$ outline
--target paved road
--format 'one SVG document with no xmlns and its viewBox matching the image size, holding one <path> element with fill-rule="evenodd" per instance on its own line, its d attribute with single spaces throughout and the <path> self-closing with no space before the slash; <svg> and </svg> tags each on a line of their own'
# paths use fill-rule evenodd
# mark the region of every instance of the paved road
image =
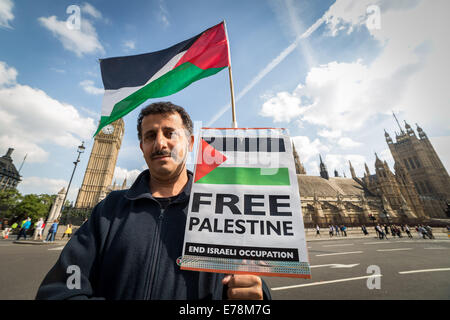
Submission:
<svg viewBox="0 0 450 320">
<path fill-rule="evenodd" d="M 311 280 L 267 277 L 264 278 L 272 289 L 273 299 L 297 299 L 301 300 L 318 299 L 450 299 L 450 241 L 446 236 L 435 240 L 409 239 L 405 238 L 380 241 L 371 237 L 364 239 L 350 239 L 309 241 L 308 246 L 313 278 Z M 37 289 L 47 272 L 56 261 L 63 247 L 59 244 L 51 245 L 28 245 L 14 244 L 8 240 L 0 240 L 0 299 L 34 299 Z M 378 266 L 381 276 L 375 277 L 373 272 L 367 274 L 367 268 L 373 265 Z M 367 289 L 367 282 L 370 275 L 369 282 L 375 286 L 380 279 L 380 289 Z"/>
<path fill-rule="evenodd" d="M 61 251 L 61 245 L 27 245 L 13 244 L 11 240 L 0 240 L 0 300 L 11 299 L 25 300 L 34 299 L 38 288 L 44 277 L 57 260 Z"/>
<path fill-rule="evenodd" d="M 365 239 L 354 239 L 335 241 L 312 241 L 308 242 L 310 262 L 312 267 L 312 279 L 299 279 L 264 277 L 272 290 L 273 299 L 298 299 L 302 300 L 315 299 L 444 299 L 450 299 L 450 240 L 444 237 L 434 240 L 412 239 L 405 238 L 399 239 L 379 240 L 372 237 Z M 374 289 L 368 289 L 367 282 L 369 282 Z M 379 271 L 379 276 L 375 276 L 377 267 Z M 371 270 L 367 271 L 369 266 L 374 266 Z"/>
</svg>

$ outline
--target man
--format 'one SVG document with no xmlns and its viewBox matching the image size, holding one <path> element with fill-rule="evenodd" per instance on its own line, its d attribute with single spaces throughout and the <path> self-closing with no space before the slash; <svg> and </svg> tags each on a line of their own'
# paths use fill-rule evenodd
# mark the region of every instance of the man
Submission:
<svg viewBox="0 0 450 320">
<path fill-rule="evenodd" d="M 22 224 L 21 230 L 20 231 L 17 237 L 16 241 L 18 240 L 23 236 L 25 240 L 27 239 L 27 235 L 26 234 L 28 231 L 31 225 L 31 218 L 28 217 Z"/>
<path fill-rule="evenodd" d="M 148 168 L 139 175 L 129 190 L 113 191 L 95 207 L 88 221 L 82 225 L 65 247 L 55 265 L 46 276 L 37 293 L 37 299 L 85 299 L 90 298 L 121 299 L 255 299 L 270 298 L 270 293 L 266 285 L 259 277 L 251 275 L 226 275 L 215 273 L 197 272 L 181 270 L 177 263 L 182 251 L 187 211 L 192 181 L 192 173 L 186 169 L 186 159 L 188 151 L 192 151 L 194 142 L 192 122 L 184 109 L 169 102 L 153 103 L 142 110 L 138 119 L 138 136 L 142 152 Z M 78 273 L 78 279 L 74 276 Z"/>
</svg>

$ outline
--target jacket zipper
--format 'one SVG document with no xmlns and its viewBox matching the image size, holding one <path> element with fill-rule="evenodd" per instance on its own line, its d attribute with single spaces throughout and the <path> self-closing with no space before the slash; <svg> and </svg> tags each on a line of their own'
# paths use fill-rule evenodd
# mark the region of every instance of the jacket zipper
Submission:
<svg viewBox="0 0 450 320">
<path fill-rule="evenodd" d="M 158 217 L 158 222 L 156 230 L 156 234 L 155 238 L 152 253 L 153 251 L 153 255 L 151 263 L 150 279 L 148 284 L 148 288 L 146 292 L 146 296 L 145 299 L 148 300 L 150 299 L 154 290 L 154 283 L 156 278 L 155 271 L 156 273 L 157 264 L 159 256 L 161 237 L 161 228 L 164 217 L 164 209 L 160 208 L 160 214 Z"/>
</svg>

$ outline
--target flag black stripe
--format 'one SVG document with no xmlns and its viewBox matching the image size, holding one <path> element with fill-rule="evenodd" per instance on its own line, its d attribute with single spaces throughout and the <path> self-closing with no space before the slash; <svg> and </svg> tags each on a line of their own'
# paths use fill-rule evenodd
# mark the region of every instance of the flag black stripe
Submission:
<svg viewBox="0 0 450 320">
<path fill-rule="evenodd" d="M 131 87 L 142 86 L 172 58 L 179 53 L 185 51 L 190 48 L 195 41 L 201 36 L 202 32 L 196 36 L 181 42 L 169 48 L 154 52 L 144 54 L 103 59 L 100 60 L 100 63 L 102 78 L 105 90 L 116 90 L 125 87 Z"/>
<path fill-rule="evenodd" d="M 203 137 L 203 140 L 208 143 L 217 150 L 225 152 L 227 151 L 232 152 L 286 152 L 285 148 L 284 139 L 280 138 L 261 138 L 257 137 L 253 138 L 247 137 L 243 138 L 233 137 Z"/>
</svg>

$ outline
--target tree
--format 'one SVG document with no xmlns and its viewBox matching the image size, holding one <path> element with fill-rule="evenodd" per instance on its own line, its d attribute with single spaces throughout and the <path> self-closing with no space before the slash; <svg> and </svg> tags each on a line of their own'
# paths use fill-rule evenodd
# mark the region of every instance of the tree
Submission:
<svg viewBox="0 0 450 320">
<path fill-rule="evenodd" d="M 52 204 L 52 199 L 54 196 L 43 194 L 39 195 L 33 194 L 29 194 L 24 196 L 21 202 L 17 204 L 14 208 L 14 213 L 19 219 L 19 221 L 29 217 L 34 221 L 36 221 L 41 217 L 45 219 L 47 216 L 49 211 Z"/>
<path fill-rule="evenodd" d="M 0 217 L 10 219 L 14 217 L 14 209 L 20 202 L 23 198 L 23 197 L 17 189 L 9 188 L 10 189 L 0 190 Z"/>
</svg>

